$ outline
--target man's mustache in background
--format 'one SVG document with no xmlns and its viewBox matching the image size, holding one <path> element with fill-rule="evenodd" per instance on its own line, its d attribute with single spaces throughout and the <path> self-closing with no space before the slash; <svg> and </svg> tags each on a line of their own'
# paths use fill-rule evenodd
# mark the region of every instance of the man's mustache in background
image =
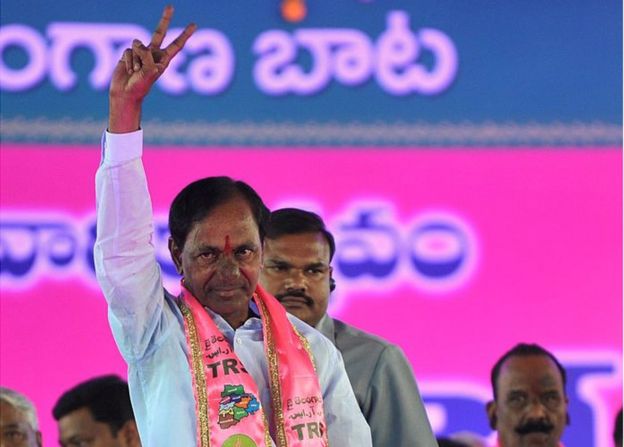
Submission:
<svg viewBox="0 0 624 447">
<path fill-rule="evenodd" d="M 531 433 L 536 433 L 534 432 L 549 434 L 554 428 L 552 423 L 544 421 L 530 421 L 520 426 L 516 427 L 515 432 L 521 435 L 525 435 Z"/>
<path fill-rule="evenodd" d="M 304 293 L 300 291 L 293 291 L 285 293 L 274 296 L 281 302 L 285 297 L 299 297 L 304 299 L 306 303 L 306 305 L 311 305 L 314 303 L 313 299 Z"/>
</svg>

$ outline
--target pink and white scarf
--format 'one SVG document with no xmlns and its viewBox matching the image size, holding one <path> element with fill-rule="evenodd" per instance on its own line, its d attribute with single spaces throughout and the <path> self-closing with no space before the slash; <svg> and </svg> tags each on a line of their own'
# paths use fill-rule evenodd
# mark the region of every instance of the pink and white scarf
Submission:
<svg viewBox="0 0 624 447">
<path fill-rule="evenodd" d="M 189 352 L 188 358 L 191 371 L 196 407 L 198 447 L 271 447 L 271 436 L 265 414 L 261 405 L 257 385 L 227 340 L 219 330 L 210 316 L 194 296 L 182 285 L 182 294 L 178 302 L 184 318 L 184 326 Z M 258 285 L 252 298 L 258 307 L 262 323 L 265 355 L 267 360 L 275 431 L 275 444 L 279 447 L 328 447 L 327 427 L 324 416 L 322 395 L 311 352 L 307 341 L 290 322 L 282 305 Z"/>
</svg>

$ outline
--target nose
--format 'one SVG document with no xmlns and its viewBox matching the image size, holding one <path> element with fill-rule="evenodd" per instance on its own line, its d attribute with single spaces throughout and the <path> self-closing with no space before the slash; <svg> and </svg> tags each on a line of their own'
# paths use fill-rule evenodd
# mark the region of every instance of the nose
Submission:
<svg viewBox="0 0 624 447">
<path fill-rule="evenodd" d="M 237 279 L 240 275 L 240 270 L 238 264 L 232 255 L 225 255 L 220 256 L 217 265 L 217 269 L 221 276 L 225 279 Z"/>
<path fill-rule="evenodd" d="M 533 399 L 530 403 L 527 410 L 528 414 L 527 415 L 528 419 L 537 420 L 546 420 L 548 416 L 548 412 L 542 402 L 538 399 Z"/>
<path fill-rule="evenodd" d="M 287 291 L 297 291 L 306 292 L 307 288 L 307 282 L 302 270 L 293 268 L 288 276 L 285 280 L 284 284 Z"/>
</svg>

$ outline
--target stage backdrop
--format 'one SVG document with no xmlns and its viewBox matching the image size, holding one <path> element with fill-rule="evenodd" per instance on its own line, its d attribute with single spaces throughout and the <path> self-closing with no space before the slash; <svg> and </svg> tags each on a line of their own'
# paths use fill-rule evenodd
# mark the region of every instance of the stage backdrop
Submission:
<svg viewBox="0 0 624 447">
<path fill-rule="evenodd" d="M 253 184 L 271 208 L 294 205 L 320 212 L 336 236 L 338 248 L 334 262 L 337 288 L 332 297 L 330 314 L 400 345 L 412 363 L 435 433 L 446 434 L 467 430 L 491 437 L 483 406 L 491 396 L 488 372 L 499 356 L 518 342 L 538 342 L 561 358 L 568 371 L 571 421 L 564 438 L 567 447 L 610 447 L 612 422 L 622 402 L 622 3 L 572 1 L 530 5 L 525 2 L 459 2 L 445 0 L 321 1 L 305 2 L 309 13 L 300 23 L 287 22 L 280 14 L 280 2 L 181 2 L 176 5 L 175 28 L 194 20 L 200 27 L 145 104 L 146 167 L 155 210 L 155 241 L 166 284 L 175 292 L 178 281 L 166 250 L 166 214 L 172 198 L 188 182 L 207 175 L 230 175 Z M 121 51 L 136 36 L 145 39 L 159 18 L 161 6 L 151 3 L 55 1 L 2 1 L 0 36 L 0 295 L 0 384 L 26 393 L 37 404 L 46 445 L 57 445 L 57 432 L 50 410 L 61 393 L 81 380 L 107 373 L 127 374 L 108 327 L 106 305 L 94 279 L 92 255 L 94 235 L 94 174 L 99 162 L 99 138 L 106 125 L 108 79 Z"/>
<path fill-rule="evenodd" d="M 175 193 L 190 181 L 206 175 L 227 174 L 253 184 L 271 208 L 297 204 L 320 212 L 336 235 L 338 248 L 334 263 L 337 285 L 332 304 L 332 315 L 400 344 L 412 363 L 436 432 L 447 433 L 467 429 L 483 434 L 489 433 L 482 404 L 491 396 L 488 380 L 490 368 L 500 354 L 518 342 L 537 342 L 560 355 L 569 371 L 572 426 L 567 429 L 567 446 L 607 446 L 612 418 L 621 402 L 622 242 L 621 152 L 617 149 L 569 150 L 500 149 L 473 151 L 426 149 L 300 149 L 295 152 L 277 149 L 163 148 L 148 148 L 144 157 L 156 214 L 155 242 L 166 279 L 175 291 L 177 279 L 166 250 L 166 212 Z M 2 267 L 1 360 L 2 384 L 25 392 L 37 402 L 48 442 L 57 439 L 49 411 L 59 394 L 79 380 L 114 371 L 125 376 L 126 367 L 118 355 L 107 322 L 106 307 L 93 275 L 94 194 L 93 175 L 99 161 L 97 147 L 74 147 L 6 145 L 2 153 Z"/>
</svg>

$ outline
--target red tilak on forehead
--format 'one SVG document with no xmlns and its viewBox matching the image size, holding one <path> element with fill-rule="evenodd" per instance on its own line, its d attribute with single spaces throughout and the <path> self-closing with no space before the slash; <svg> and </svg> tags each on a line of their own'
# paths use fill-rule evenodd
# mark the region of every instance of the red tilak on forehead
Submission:
<svg viewBox="0 0 624 447">
<path fill-rule="evenodd" d="M 230 239 L 229 235 L 226 235 L 225 239 L 224 248 L 224 253 L 227 254 L 231 254 L 232 252 L 232 248 L 230 243 Z"/>
</svg>

